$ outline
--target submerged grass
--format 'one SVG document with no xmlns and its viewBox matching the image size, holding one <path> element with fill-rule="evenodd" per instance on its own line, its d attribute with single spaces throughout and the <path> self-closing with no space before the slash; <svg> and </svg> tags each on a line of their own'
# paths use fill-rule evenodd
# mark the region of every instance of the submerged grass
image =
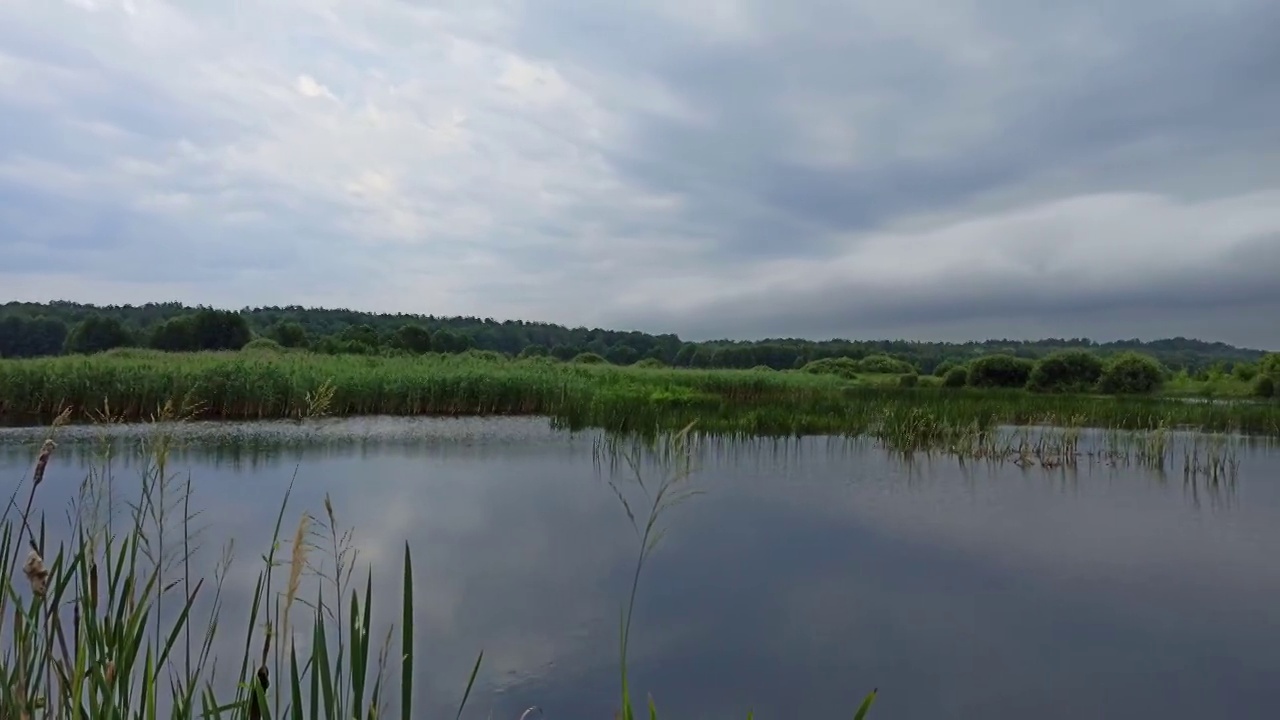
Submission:
<svg viewBox="0 0 1280 720">
<path fill-rule="evenodd" d="M 0 595 L 0 720 L 206 718 L 242 720 L 413 717 L 415 653 L 413 561 L 407 542 L 402 552 L 399 637 L 391 624 L 381 636 L 374 631 L 372 567 L 366 570 L 362 589 L 354 574 L 358 557 L 350 530 L 341 529 L 333 502 L 325 496 L 322 515 L 302 514 L 290 534 L 286 523 L 292 480 L 276 513 L 269 550 L 261 557 L 249 606 L 227 609 L 223 589 L 235 555 L 232 541 L 223 546 L 210 581 L 192 568 L 203 534 L 191 505 L 191 484 L 170 471 L 168 454 L 173 442 L 164 429 L 185 418 L 169 403 L 155 419 L 157 431 L 144 440 L 139 492 L 131 502 L 118 502 L 112 460 L 114 444 L 103 442 L 101 464 L 85 478 L 67 513 L 71 530 L 64 541 L 49 542 L 45 514 L 36 504 L 57 445 L 53 436 L 73 415 L 59 412 L 44 442 L 29 482 L 16 485 L 0 518 L 0 557 L 5 563 Z M 613 483 L 640 542 L 630 593 L 620 618 L 620 718 L 633 720 L 637 713 L 628 676 L 627 655 L 641 572 L 664 532 L 659 522 L 673 505 L 691 496 L 692 447 L 697 437 L 686 427 L 678 433 L 634 438 L 633 444 L 606 447 L 614 461 L 624 461 L 634 474 L 634 487 Z M 242 636 L 238 663 L 220 668 L 214 641 Z M 484 656 L 478 653 L 454 717 L 461 718 L 475 685 Z M 854 718 L 864 719 L 876 695 L 865 697 Z M 647 501 L 641 506 L 628 501 L 628 490 L 638 488 Z M 655 466 L 662 477 L 647 482 L 642 466 Z M 241 614 L 243 625 L 224 622 L 229 611 Z M 658 717 L 652 696 L 641 712 Z M 539 708 L 528 708 L 520 719 L 540 714 Z M 308 579 L 315 598 L 304 597 Z"/>
<path fill-rule="evenodd" d="M 315 355 L 304 353 L 212 353 L 178 354 L 130 352 L 111 354 L 0 361 L 0 425 L 42 424 L 69 406 L 74 421 L 93 421 L 105 410 L 118 419 L 141 420 L 167 404 L 194 418 L 239 420 L 368 415 L 546 415 L 570 430 L 593 427 L 622 432 L 676 431 L 695 419 L 703 432 L 757 436 L 832 434 L 921 433 L 934 438 L 1002 424 L 1052 424 L 1066 418 L 1090 427 L 1143 430 L 1165 427 L 1280 436 L 1280 403 L 1241 401 L 1205 402 L 1174 398 L 1036 395 L 1020 391 L 896 387 L 896 383 L 865 382 L 809 373 L 624 367 L 466 356 L 380 357 Z"/>
</svg>

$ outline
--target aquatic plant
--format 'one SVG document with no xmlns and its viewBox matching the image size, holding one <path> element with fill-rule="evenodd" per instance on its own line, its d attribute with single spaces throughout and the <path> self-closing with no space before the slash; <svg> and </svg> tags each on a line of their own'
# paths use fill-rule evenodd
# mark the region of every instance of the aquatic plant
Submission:
<svg viewBox="0 0 1280 720">
<path fill-rule="evenodd" d="M 123 419 L 142 420 L 166 404 L 190 408 L 193 419 L 294 419 L 323 412 L 332 416 L 381 415 L 544 415 L 561 427 L 646 432 L 675 431 L 696 418 L 702 431 L 736 435 L 863 434 L 900 407 L 918 408 L 948 425 L 1041 423 L 1047 417 L 1079 416 L 1086 426 L 1127 429 L 1180 428 L 1280 435 L 1280 404 L 1252 401 L 1206 403 L 1154 396 L 1111 397 L 1071 394 L 1034 394 L 1019 390 L 925 387 L 934 379 L 921 377 L 917 388 L 899 387 L 899 377 L 862 375 L 855 380 L 818 372 L 672 369 L 555 362 L 543 358 L 511 359 L 434 355 L 397 357 L 331 356 L 299 352 L 238 352 L 177 354 L 133 351 L 92 356 L 0 361 L 0 424 L 39 425 L 71 406 L 73 422 L 92 421 L 104 406 Z M 952 370 L 944 384 L 951 385 L 963 370 Z"/>
</svg>

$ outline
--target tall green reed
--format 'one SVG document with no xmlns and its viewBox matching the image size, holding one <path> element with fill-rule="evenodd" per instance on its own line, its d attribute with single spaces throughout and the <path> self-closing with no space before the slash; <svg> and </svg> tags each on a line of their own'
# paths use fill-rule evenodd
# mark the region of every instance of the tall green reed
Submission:
<svg viewBox="0 0 1280 720">
<path fill-rule="evenodd" d="M 638 540 L 638 546 L 628 597 L 620 612 L 619 626 L 620 709 L 616 716 L 622 720 L 635 720 L 636 712 L 628 670 L 628 652 L 630 647 L 632 625 L 641 577 L 646 564 L 666 533 L 661 521 L 674 508 L 705 491 L 690 485 L 697 468 L 695 461 L 708 437 L 695 434 L 692 421 L 677 432 L 640 435 L 607 435 L 597 440 L 593 450 L 593 459 L 599 468 L 608 465 L 608 484 L 615 494 Z M 878 693 L 874 690 L 862 700 L 855 713 L 855 720 L 864 720 Z M 646 708 L 650 719 L 657 719 L 658 713 L 653 696 L 649 694 Z M 617 473 L 624 465 L 631 482 L 627 486 L 616 479 Z M 646 479 L 645 466 L 654 468 L 659 477 Z"/>
</svg>

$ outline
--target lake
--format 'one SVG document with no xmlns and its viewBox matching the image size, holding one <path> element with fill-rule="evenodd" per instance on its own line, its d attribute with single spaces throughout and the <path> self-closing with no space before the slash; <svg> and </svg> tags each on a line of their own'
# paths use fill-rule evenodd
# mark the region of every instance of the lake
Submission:
<svg viewBox="0 0 1280 720">
<path fill-rule="evenodd" d="M 871 718 L 1272 718 L 1280 699 L 1280 451 L 1274 444 L 1231 439 L 1234 473 L 1217 484 L 1183 477 L 1181 450 L 1165 473 L 1099 455 L 1065 468 L 891 454 L 869 443 L 831 437 L 782 441 L 719 441 L 700 444 L 688 486 L 704 492 L 663 515 L 665 533 L 641 576 L 630 650 L 631 688 L 642 698 L 651 691 L 664 718 L 849 717 L 866 691 L 881 690 Z M 417 645 L 416 716 L 453 716 L 478 652 L 485 657 L 465 716 L 511 718 L 535 704 L 550 718 L 609 718 L 617 708 L 619 614 L 627 599 L 640 542 L 610 481 L 637 507 L 642 491 L 621 466 L 612 471 L 598 434 L 554 432 L 545 419 L 366 419 L 306 423 L 193 424 L 179 428 L 169 470 L 190 479 L 202 547 L 197 561 L 210 569 L 222 543 L 234 538 L 236 559 L 224 588 L 225 616 L 237 620 L 226 652 L 238 663 L 245 608 L 287 487 L 295 481 L 281 534 L 291 537 L 301 511 L 321 514 L 328 493 L 341 526 L 354 527 L 358 587 L 372 565 L 378 627 L 398 619 L 401 551 L 407 541 L 414 556 Z M 63 429 L 38 502 L 52 529 L 66 528 L 65 510 L 108 431 L 116 436 L 115 493 L 125 499 L 139 463 L 128 452 L 141 426 Z M 0 476 L 12 486 L 29 473 L 41 432 L 0 430 Z M 1086 433 L 1081 448 L 1106 445 L 1104 435 Z M 648 461 L 641 474 L 662 470 Z"/>
</svg>

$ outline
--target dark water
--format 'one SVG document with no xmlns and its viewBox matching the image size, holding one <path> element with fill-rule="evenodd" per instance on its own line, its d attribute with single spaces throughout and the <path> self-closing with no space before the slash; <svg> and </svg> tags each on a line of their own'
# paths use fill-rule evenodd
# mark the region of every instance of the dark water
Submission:
<svg viewBox="0 0 1280 720">
<path fill-rule="evenodd" d="M 641 579 L 631 652 L 632 689 L 652 693 L 664 718 L 848 717 L 865 691 L 879 687 L 876 718 L 1273 718 L 1280 699 L 1280 451 L 1241 442 L 1232 445 L 1239 475 L 1220 484 L 1186 483 L 1178 465 L 1164 477 L 1136 466 L 1083 463 L 1077 470 L 920 459 L 910 464 L 868 444 L 814 438 L 786 443 L 721 444 L 702 448 L 693 484 L 705 492 L 665 516 L 666 534 Z M 303 509 L 319 513 L 329 492 L 341 524 L 354 526 L 361 568 L 373 564 L 378 627 L 397 619 L 400 553 L 406 540 L 414 552 L 420 717 L 453 714 L 478 650 L 486 654 L 467 717 L 514 718 L 536 704 L 551 718 L 609 718 L 617 707 L 619 611 L 626 598 L 639 544 L 593 453 L 594 436 L 554 433 L 540 420 L 466 421 L 337 421 L 303 429 L 288 424 L 196 426 L 197 442 L 175 456 L 175 469 L 190 473 L 208 547 L 234 537 L 238 559 L 225 587 L 228 608 L 245 606 L 285 488 L 298 475 L 285 524 L 289 535 Z M 56 523 L 91 457 L 92 432 L 64 436 L 42 492 L 50 522 Z M 36 445 L 19 431 L 0 435 L 0 478 L 14 483 L 27 472 Z M 121 454 L 113 471 L 125 487 L 132 463 Z M 633 501 L 641 490 L 616 477 Z M 230 650 L 238 661 L 240 626 Z"/>
</svg>

